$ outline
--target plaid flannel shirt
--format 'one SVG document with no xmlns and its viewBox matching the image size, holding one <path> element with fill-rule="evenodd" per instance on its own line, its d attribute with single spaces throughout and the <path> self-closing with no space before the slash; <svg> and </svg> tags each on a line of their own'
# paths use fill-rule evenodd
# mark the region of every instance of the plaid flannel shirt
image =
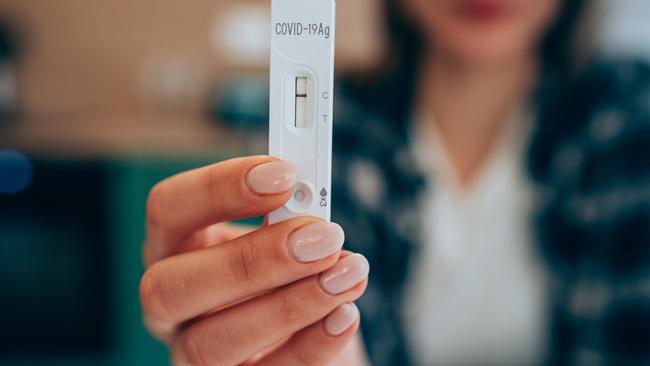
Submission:
<svg viewBox="0 0 650 366">
<path fill-rule="evenodd" d="M 535 213 L 531 218 L 537 251 L 544 259 L 552 284 L 547 358 L 539 364 L 567 365 L 650 365 L 650 67 L 640 62 L 597 63 L 587 69 L 563 99 L 552 108 L 539 108 L 535 130 L 529 144 L 527 161 L 530 181 L 536 190 Z M 358 303 L 362 311 L 362 332 L 372 365 L 410 365 L 409 350 L 403 331 L 408 326 L 400 316 L 409 264 L 418 251 L 419 213 L 415 210 L 418 193 L 426 184 L 411 154 L 407 130 L 409 101 L 412 97 L 410 80 L 397 80 L 385 93 L 391 97 L 374 99 L 376 91 L 358 93 L 342 88 L 336 106 L 333 196 L 333 219 L 345 228 L 348 248 L 366 254 L 372 267 L 368 290 Z"/>
</svg>

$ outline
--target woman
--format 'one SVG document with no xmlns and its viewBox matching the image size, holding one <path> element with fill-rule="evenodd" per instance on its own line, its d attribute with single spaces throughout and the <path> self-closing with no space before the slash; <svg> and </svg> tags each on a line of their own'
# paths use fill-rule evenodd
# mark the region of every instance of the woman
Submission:
<svg viewBox="0 0 650 366">
<path fill-rule="evenodd" d="M 650 140 L 650 68 L 638 63 L 596 63 L 574 41 L 591 0 L 387 0 L 393 57 L 380 74 L 345 84 L 339 95 L 335 143 L 333 218 L 339 225 L 301 218 L 247 232 L 222 222 L 267 213 L 287 202 L 296 177 L 293 166 L 266 156 L 235 159 L 175 176 L 157 185 L 150 194 L 145 259 L 149 267 L 141 282 L 141 296 L 149 329 L 169 344 L 175 364 L 222 365 L 246 364 L 273 365 L 331 364 L 340 365 L 404 365 L 647 364 L 650 360 L 650 163 L 646 154 Z M 363 339 L 354 336 L 363 317 Z M 340 251 L 345 237 L 347 247 L 354 252 Z M 359 301 L 360 313 L 352 302 L 367 292 Z M 374 270 L 368 279 L 369 262 Z"/>
</svg>

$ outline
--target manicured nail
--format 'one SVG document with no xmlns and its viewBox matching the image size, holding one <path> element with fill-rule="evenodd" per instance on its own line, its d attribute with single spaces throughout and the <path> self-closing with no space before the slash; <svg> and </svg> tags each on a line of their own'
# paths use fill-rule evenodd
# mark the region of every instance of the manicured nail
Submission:
<svg viewBox="0 0 650 366">
<path fill-rule="evenodd" d="M 258 194 L 277 194 L 285 192 L 291 189 L 294 185 L 297 177 L 297 173 L 295 167 L 287 162 L 280 161 L 276 161 L 257 166 L 249 172 L 246 179 L 249 188 L 254 192 Z"/>
<path fill-rule="evenodd" d="M 333 295 L 335 295 L 346 291 L 352 288 L 362 281 L 368 276 L 369 270 L 369 264 L 366 258 L 360 254 L 355 254 L 347 257 L 343 258 L 329 270 L 321 275 L 320 280 L 322 286 L 324 290 Z"/>
<path fill-rule="evenodd" d="M 342 334 L 351 327 L 354 322 L 359 318 L 359 311 L 356 305 L 347 302 L 339 307 L 327 316 L 324 322 L 325 331 L 332 336 L 338 336 Z"/>
<path fill-rule="evenodd" d="M 338 224 L 325 222 L 319 222 L 302 227 L 290 235 L 288 239 L 288 246 L 290 251 L 294 258 L 300 262 L 310 262 L 322 259 L 334 254 L 342 248 L 345 238 L 343 230 Z"/>
</svg>

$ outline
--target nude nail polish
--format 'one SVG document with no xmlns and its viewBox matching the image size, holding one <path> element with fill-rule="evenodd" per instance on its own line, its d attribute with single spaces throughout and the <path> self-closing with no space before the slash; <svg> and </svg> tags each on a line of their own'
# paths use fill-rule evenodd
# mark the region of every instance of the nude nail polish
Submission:
<svg viewBox="0 0 650 366">
<path fill-rule="evenodd" d="M 343 245 L 345 238 L 343 230 L 338 224 L 326 222 L 319 222 L 302 227 L 289 235 L 288 242 L 288 248 L 294 258 L 300 262 L 311 262 L 323 259 L 340 251 Z"/>
<path fill-rule="evenodd" d="M 335 295 L 346 291 L 352 288 L 364 280 L 368 276 L 369 270 L 369 264 L 366 258 L 360 254 L 356 254 L 340 259 L 338 263 L 320 276 L 320 282 L 324 290 L 330 294 Z"/>
<path fill-rule="evenodd" d="M 275 161 L 257 166 L 250 170 L 246 178 L 247 184 L 250 190 L 258 194 L 276 194 L 283 193 L 290 190 L 296 182 L 297 174 L 295 167 L 289 163 L 281 161 Z"/>
<path fill-rule="evenodd" d="M 331 336 L 339 336 L 349 329 L 359 317 L 359 311 L 356 305 L 348 303 L 340 306 L 326 317 L 324 321 L 325 332 Z"/>
</svg>

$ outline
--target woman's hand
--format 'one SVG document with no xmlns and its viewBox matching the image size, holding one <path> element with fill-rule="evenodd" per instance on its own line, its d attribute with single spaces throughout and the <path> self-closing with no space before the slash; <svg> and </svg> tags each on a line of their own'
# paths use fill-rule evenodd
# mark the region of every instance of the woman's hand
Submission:
<svg viewBox="0 0 650 366">
<path fill-rule="evenodd" d="M 321 365 L 333 361 L 351 340 L 359 325 L 359 312 L 352 303 L 364 292 L 369 268 L 366 259 L 361 255 L 341 252 L 344 236 L 340 226 L 313 218 L 299 218 L 249 231 L 222 223 L 229 220 L 263 215 L 283 205 L 290 197 L 297 173 L 289 164 L 266 157 L 251 157 L 231 160 L 171 177 L 152 188 L 147 205 L 147 239 L 145 245 L 145 261 L 148 268 L 141 281 L 140 289 L 146 324 L 151 332 L 169 345 L 174 363 L 178 365 L 237 365 L 242 363 L 260 365 Z"/>
</svg>

